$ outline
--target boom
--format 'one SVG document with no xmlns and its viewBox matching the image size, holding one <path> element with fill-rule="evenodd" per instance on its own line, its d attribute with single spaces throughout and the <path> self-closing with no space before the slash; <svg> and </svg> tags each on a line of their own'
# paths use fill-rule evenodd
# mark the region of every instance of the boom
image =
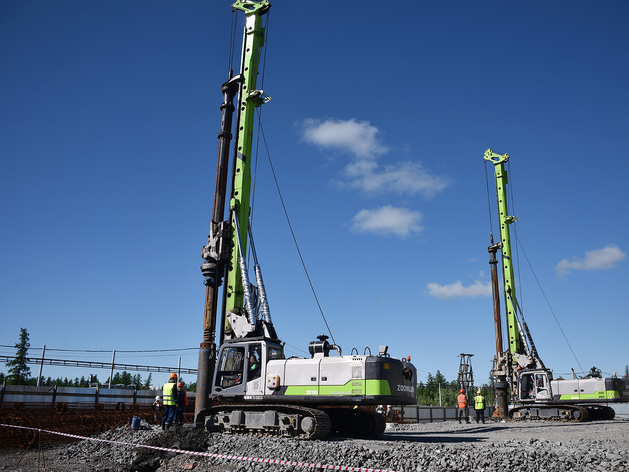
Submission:
<svg viewBox="0 0 629 472">
<path fill-rule="evenodd" d="M 269 11 L 270 5 L 267 0 L 257 3 L 240 0 L 233 4 L 233 8 L 246 12 L 246 21 L 243 54 L 241 62 L 241 76 L 238 111 L 237 129 L 233 175 L 233 184 L 230 202 L 230 211 L 232 215 L 232 225 L 237 225 L 239 232 L 232 231 L 231 251 L 226 291 L 226 312 L 239 316 L 246 316 L 244 312 L 243 272 L 238 258 L 246 258 L 248 242 L 250 205 L 252 145 L 255 109 L 271 99 L 261 90 L 257 90 L 257 77 L 260 54 L 264 41 L 264 30 L 261 17 Z M 253 324 L 253 313 L 248 313 L 249 323 Z M 226 319 L 225 329 L 233 333 Z M 254 326 L 247 328 L 253 330 Z"/>
<path fill-rule="evenodd" d="M 219 143 L 216 180 L 211 227 L 207 242 L 202 251 L 202 257 L 205 261 L 201 267 L 206 287 L 203 341 L 200 346 L 195 415 L 207 408 L 216 361 L 215 333 L 218 316 L 218 292 L 224 278 L 227 274 L 227 285 L 223 293 L 222 313 L 231 313 L 233 324 L 239 324 L 237 320 L 246 320 L 241 324 L 247 332 L 251 331 L 251 313 L 248 319 L 243 307 L 244 295 L 240 262 L 246 255 L 249 228 L 250 196 L 251 180 L 250 165 L 255 108 L 271 99 L 257 88 L 257 76 L 260 52 L 264 42 L 264 30 L 261 17 L 268 12 L 270 7 L 268 0 L 257 2 L 238 0 L 232 5 L 232 9 L 244 11 L 246 18 L 240 73 L 235 77 L 230 69 L 228 81 L 221 86 L 223 95 L 221 129 L 218 135 Z M 228 220 L 224 221 L 227 197 L 227 182 L 233 112 L 235 108 L 233 102 L 237 93 L 238 97 L 236 142 L 231 172 L 232 178 Z M 219 344 L 223 343 L 226 331 L 232 338 L 235 332 L 227 316 L 222 316 Z"/>
<path fill-rule="evenodd" d="M 509 215 L 507 204 L 507 187 L 508 181 L 507 172 L 504 165 L 509 159 L 509 154 L 500 155 L 489 149 L 485 152 L 484 159 L 494 164 L 495 172 L 496 192 L 498 208 L 500 231 L 500 241 L 497 247 L 501 249 L 504 290 L 509 349 L 514 364 L 522 368 L 538 368 L 545 369 L 543 362 L 539 357 L 527 326 L 522 316 L 516 296 L 511 239 L 509 226 L 518 220 L 517 217 Z"/>
</svg>

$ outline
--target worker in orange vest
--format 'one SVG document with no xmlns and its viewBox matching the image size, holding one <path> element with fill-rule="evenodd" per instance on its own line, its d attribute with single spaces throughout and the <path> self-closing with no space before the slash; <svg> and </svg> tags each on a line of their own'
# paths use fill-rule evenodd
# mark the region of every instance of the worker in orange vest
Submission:
<svg viewBox="0 0 629 472">
<path fill-rule="evenodd" d="M 180 426 L 184 423 L 184 411 L 188 403 L 187 393 L 183 388 L 183 383 L 179 382 L 177 385 L 178 395 L 177 400 L 176 419 L 176 423 Z"/>
<path fill-rule="evenodd" d="M 463 388 L 462 390 L 461 388 L 460 393 L 457 397 L 458 409 L 459 413 L 458 414 L 459 424 L 461 421 L 463 415 L 465 412 L 466 423 L 470 423 L 469 415 L 469 411 L 467 403 L 467 399 Z"/>
</svg>

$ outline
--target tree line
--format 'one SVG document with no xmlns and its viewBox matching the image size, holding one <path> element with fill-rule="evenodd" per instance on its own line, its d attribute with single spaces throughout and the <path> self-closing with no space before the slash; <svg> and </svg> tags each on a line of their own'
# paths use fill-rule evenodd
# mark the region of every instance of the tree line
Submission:
<svg viewBox="0 0 629 472">
<path fill-rule="evenodd" d="M 418 405 L 429 406 L 457 406 L 457 397 L 460 392 L 460 387 L 456 380 L 448 381 L 438 369 L 435 375 L 428 373 L 426 382 L 419 381 L 417 388 L 417 399 Z M 483 396 L 485 397 L 486 401 L 490 403 L 494 396 L 491 386 L 484 384 L 479 387 L 475 386 L 473 390 L 467 391 L 469 405 L 478 388 L 480 388 Z"/>
<path fill-rule="evenodd" d="M 26 364 L 27 352 L 30 347 L 29 334 L 25 328 L 20 328 L 20 333 L 19 342 L 15 344 L 16 354 L 14 359 L 6 363 L 8 370 L 8 374 L 0 373 L 0 384 L 15 385 L 24 385 L 37 386 L 37 377 L 32 377 L 30 367 Z M 83 376 L 72 379 L 59 377 L 55 379 L 50 377 L 44 378 L 43 375 L 39 382 L 41 386 L 75 387 L 86 388 L 97 385 L 101 387 L 107 387 L 110 382 L 109 377 L 101 384 L 96 374 L 90 374 L 87 378 Z M 152 373 L 149 374 L 145 381 L 140 374 L 131 375 L 129 372 L 124 371 L 120 373 L 115 373 L 111 379 L 112 388 L 115 385 L 133 386 L 137 389 L 149 389 L 152 381 Z M 188 391 L 196 391 L 196 383 L 192 384 L 187 384 L 181 379 L 184 388 Z"/>
<path fill-rule="evenodd" d="M 42 376 L 40 380 L 40 386 L 76 387 L 85 388 L 98 385 L 101 387 L 107 387 L 109 383 L 109 378 L 101 385 L 96 374 L 90 374 L 87 378 L 84 376 L 72 378 L 64 377 L 59 377 L 55 378 Z M 150 373 L 145 382 L 139 373 L 133 376 L 125 371 L 121 373 L 116 373 L 112 378 L 112 385 L 123 385 L 128 386 L 133 385 L 138 389 L 149 389 L 151 385 L 152 375 Z M 0 371 L 0 384 L 5 382 L 9 385 L 22 385 L 37 386 L 37 378 L 21 375 L 19 383 L 14 375 L 6 375 Z"/>
</svg>

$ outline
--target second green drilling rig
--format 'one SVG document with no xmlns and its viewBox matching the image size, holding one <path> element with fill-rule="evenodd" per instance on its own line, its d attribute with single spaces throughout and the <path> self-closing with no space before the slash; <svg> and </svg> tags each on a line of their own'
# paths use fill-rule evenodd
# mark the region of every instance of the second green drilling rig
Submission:
<svg viewBox="0 0 629 472">
<path fill-rule="evenodd" d="M 495 382 L 499 415 L 517 420 L 528 419 L 573 421 L 577 422 L 614 419 L 615 412 L 608 403 L 629 402 L 629 396 L 623 380 L 615 377 L 603 378 L 595 367 L 585 378 L 566 380 L 553 380 L 552 371 L 546 367 L 539 355 L 517 299 L 510 229 L 510 225 L 519 219 L 509 214 L 507 203 L 507 189 L 508 179 L 505 164 L 510 158 L 508 154 L 498 154 L 489 148 L 484 155 L 484 161 L 494 164 L 494 169 L 500 231 L 500 242 L 494 243 L 492 234 L 489 247 L 494 303 L 494 315 L 496 339 L 496 355 L 492 372 Z M 508 348 L 503 350 L 498 278 L 496 253 L 500 249 L 503 280 L 503 291 L 508 341 Z M 518 405 L 508 410 L 508 394 Z"/>
</svg>

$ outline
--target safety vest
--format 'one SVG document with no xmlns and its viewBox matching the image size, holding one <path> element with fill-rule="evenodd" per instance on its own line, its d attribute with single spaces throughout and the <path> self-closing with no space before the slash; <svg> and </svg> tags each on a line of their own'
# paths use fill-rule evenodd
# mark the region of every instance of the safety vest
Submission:
<svg viewBox="0 0 629 472">
<path fill-rule="evenodd" d="M 477 395 L 474 400 L 475 400 L 475 409 L 478 410 L 483 410 L 485 407 L 484 401 L 484 397 L 481 395 Z"/>
<path fill-rule="evenodd" d="M 179 407 L 185 406 L 189 404 L 188 403 L 187 395 L 186 391 L 182 389 L 180 392 L 178 389 L 177 402 Z"/>
<path fill-rule="evenodd" d="M 175 405 L 175 397 L 174 393 L 175 387 L 175 383 L 169 382 L 170 383 L 165 383 L 163 386 L 163 404 L 166 406 L 170 405 L 173 406 Z"/>
<path fill-rule="evenodd" d="M 461 409 L 466 407 L 467 405 L 466 397 L 465 394 L 459 394 L 457 398 L 458 406 Z"/>
</svg>

